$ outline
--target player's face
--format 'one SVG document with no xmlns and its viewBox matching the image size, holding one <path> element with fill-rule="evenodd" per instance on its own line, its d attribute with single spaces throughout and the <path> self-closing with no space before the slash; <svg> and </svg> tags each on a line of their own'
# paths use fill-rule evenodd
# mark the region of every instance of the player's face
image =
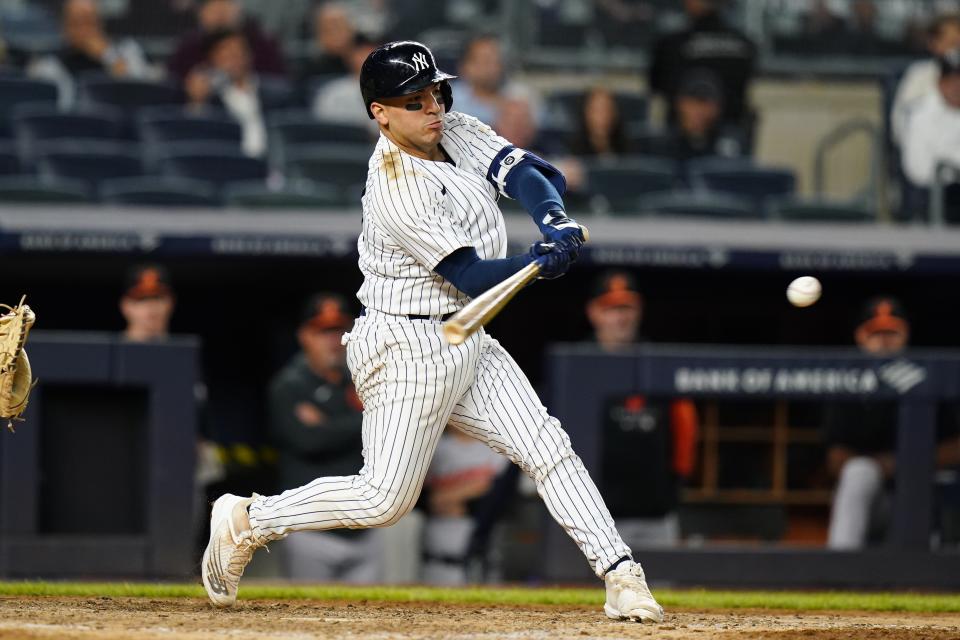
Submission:
<svg viewBox="0 0 960 640">
<path fill-rule="evenodd" d="M 381 99 L 371 105 L 372 112 L 387 137 L 405 151 L 417 157 L 433 160 L 442 159 L 438 147 L 443 131 L 444 102 L 439 84 L 434 84 L 422 90 L 402 97 Z"/>
<path fill-rule="evenodd" d="M 903 350 L 907 346 L 908 336 L 905 332 L 899 331 L 874 331 L 872 332 L 858 332 L 856 339 L 858 344 L 862 350 L 872 355 L 881 356 L 891 355 Z"/>
<path fill-rule="evenodd" d="M 604 306 L 593 304 L 588 308 L 588 317 L 594 329 L 597 341 L 603 349 L 616 350 L 634 343 L 636 339 L 641 317 L 641 310 L 639 306 L 627 305 Z"/>
<path fill-rule="evenodd" d="M 167 335 L 170 321 L 174 306 L 173 298 L 169 296 L 154 297 L 141 299 L 125 297 L 121 300 L 121 312 L 127 323 L 126 334 L 130 339 L 146 341 L 161 338 Z"/>
<path fill-rule="evenodd" d="M 345 361 L 345 348 L 341 345 L 342 329 L 327 329 L 319 330 L 304 326 L 298 333 L 298 339 L 310 365 L 314 370 L 319 371 L 340 368 Z"/>
</svg>

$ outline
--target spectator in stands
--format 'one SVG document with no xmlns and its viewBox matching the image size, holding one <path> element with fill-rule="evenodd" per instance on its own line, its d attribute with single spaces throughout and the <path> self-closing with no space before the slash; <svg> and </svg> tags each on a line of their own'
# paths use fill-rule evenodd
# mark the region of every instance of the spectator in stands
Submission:
<svg viewBox="0 0 960 640">
<path fill-rule="evenodd" d="M 348 8 L 340 2 L 326 2 L 317 6 L 313 15 L 313 43 L 315 49 L 312 56 L 306 61 L 298 76 L 304 81 L 316 76 L 347 75 L 351 69 L 351 56 L 355 48 L 355 38 L 356 30 Z"/>
<path fill-rule="evenodd" d="M 756 46 L 746 35 L 726 23 L 721 14 L 723 0 L 684 0 L 684 5 L 689 21 L 687 28 L 663 37 L 656 43 L 652 54 L 648 80 L 651 90 L 662 96 L 669 104 L 668 122 L 676 121 L 675 101 L 679 81 L 692 69 L 703 68 L 711 70 L 720 80 L 723 93 L 724 121 L 736 124 L 747 124 L 752 120 L 751 110 L 747 102 L 747 91 L 754 72 L 756 56 Z"/>
<path fill-rule="evenodd" d="M 902 144 L 904 133 L 910 114 L 926 96 L 937 93 L 940 74 L 939 59 L 953 50 L 960 48 L 960 14 L 941 14 L 935 18 L 927 29 L 927 47 L 932 57 L 912 63 L 906 70 L 897 88 L 892 107 L 891 118 L 891 134 L 895 143 Z"/>
<path fill-rule="evenodd" d="M 345 350 L 340 338 L 352 325 L 352 318 L 342 297 L 331 293 L 318 293 L 306 302 L 297 334 L 300 350 L 272 379 L 269 390 L 269 431 L 279 454 L 279 477 L 281 490 L 304 486 L 319 477 L 355 475 L 363 465 L 361 432 L 362 406 L 355 392 L 345 362 Z M 291 536 L 285 550 L 288 576 L 292 578 L 360 583 L 378 582 L 381 575 L 382 554 L 377 530 L 340 529 L 320 532 L 307 531 Z"/>
<path fill-rule="evenodd" d="M 601 473 L 603 493 L 625 541 L 631 548 L 675 544 L 679 539 L 679 524 L 677 513 L 681 484 L 694 470 L 699 426 L 696 408 L 690 399 L 648 397 L 638 394 L 608 399 L 604 407 Z M 586 313 L 594 332 L 593 339 L 602 351 L 613 354 L 622 353 L 638 343 L 644 303 L 631 275 L 623 271 L 611 271 L 600 276 L 594 286 L 594 295 L 587 304 Z"/>
<path fill-rule="evenodd" d="M 250 50 L 253 69 L 261 75 L 285 75 L 286 67 L 280 46 L 274 39 L 263 32 L 255 22 L 246 18 L 237 0 L 202 0 L 197 12 L 198 28 L 181 39 L 167 64 L 170 73 L 179 80 L 185 80 L 191 70 L 207 61 L 207 52 L 210 34 L 239 30 L 244 34 Z"/>
<path fill-rule="evenodd" d="M 646 35 L 652 31 L 656 17 L 657 7 L 647 0 L 595 0 L 594 5 L 595 12 L 594 23 L 602 33 L 607 46 L 622 46 L 637 47 L 637 39 L 639 34 Z"/>
<path fill-rule="evenodd" d="M 628 150 L 628 141 L 623 120 L 614 93 L 606 88 L 597 86 L 590 89 L 585 93 L 581 102 L 575 131 L 569 145 L 571 151 L 574 155 L 582 157 L 609 157 L 625 154 Z"/>
<path fill-rule="evenodd" d="M 31 76 L 48 79 L 58 83 L 62 104 L 69 106 L 74 103 L 75 82 L 81 74 L 93 72 L 100 72 L 116 77 L 143 78 L 156 78 L 159 74 L 148 62 L 144 53 L 137 43 L 130 38 L 116 39 L 110 37 L 105 31 L 97 3 L 93 0 L 67 0 L 62 7 L 61 22 L 63 45 L 56 54 L 41 57 L 29 65 L 28 72 Z"/>
<path fill-rule="evenodd" d="M 368 127 L 373 135 L 379 132 L 376 121 L 368 118 L 359 86 L 359 77 L 363 63 L 369 54 L 376 48 L 377 44 L 358 32 L 355 36 L 349 56 L 350 74 L 327 82 L 318 91 L 313 101 L 313 115 L 319 119 L 327 121 L 354 124 Z"/>
<path fill-rule="evenodd" d="M 956 49 L 939 58 L 938 63 L 940 73 L 937 85 L 937 91 L 922 98 L 911 112 L 903 132 L 901 158 L 903 169 L 908 180 L 917 187 L 930 187 L 934 181 L 936 166 L 943 162 L 960 167 L 960 49 Z"/>
<path fill-rule="evenodd" d="M 283 42 L 298 41 L 304 36 L 308 28 L 312 8 L 317 4 L 316 0 L 284 0 L 280 2 L 265 2 L 261 0 L 240 0 L 246 14 L 254 18 L 262 25 L 264 29 Z"/>
<path fill-rule="evenodd" d="M 120 310 L 126 324 L 123 334 L 125 339 L 136 342 L 148 342 L 162 340 L 168 336 L 170 320 L 175 307 L 175 299 L 168 273 L 162 266 L 155 264 L 136 265 L 127 273 L 124 291 L 119 303 Z"/>
<path fill-rule="evenodd" d="M 196 108 L 219 103 L 241 124 L 243 133 L 242 146 L 244 153 L 254 157 L 263 155 L 267 147 L 267 135 L 257 75 L 253 71 L 251 64 L 251 52 L 244 32 L 239 30 L 225 30 L 208 34 L 205 42 L 206 64 L 196 66 L 188 75 L 184 84 L 189 106 Z"/>
<path fill-rule="evenodd" d="M 514 145 L 534 152 L 544 157 L 557 155 L 566 153 L 566 146 L 555 136 L 543 135 L 539 129 L 531 104 L 525 98 L 507 98 L 501 102 L 493 127 L 496 132 Z"/>
<path fill-rule="evenodd" d="M 719 81 L 713 73 L 706 69 L 696 69 L 689 72 L 678 84 L 674 103 L 675 121 L 668 125 L 666 132 L 649 140 L 645 152 L 655 155 L 670 158 L 678 163 L 678 175 L 684 175 L 686 162 L 693 158 L 705 156 L 717 156 L 734 157 L 742 155 L 745 143 L 737 133 L 738 128 L 723 122 L 723 93 Z"/>
<path fill-rule="evenodd" d="M 452 83 L 456 110 L 475 117 L 490 126 L 495 122 L 498 110 L 503 100 L 510 98 L 526 99 L 532 106 L 535 116 L 539 121 L 540 101 L 530 88 L 509 79 L 503 64 L 500 40 L 495 35 L 480 35 L 469 40 L 465 47 L 459 63 L 459 79 Z"/>
<path fill-rule="evenodd" d="M 428 498 L 428 512 L 423 531 L 423 581 L 429 584 L 450 585 L 461 585 L 475 580 L 478 576 L 473 575 L 472 561 L 484 562 L 485 558 L 470 558 L 471 541 L 478 529 L 478 517 L 483 510 L 479 507 L 484 500 L 506 501 L 516 484 L 501 485 L 503 489 L 496 491 L 498 477 L 516 480 L 516 474 L 507 475 L 508 460 L 491 449 L 485 444 L 454 428 L 448 428 L 440 440 L 426 476 L 425 487 Z"/>
<path fill-rule="evenodd" d="M 825 412 L 825 428 L 824 441 L 827 446 L 827 468 L 837 480 L 829 526 L 827 547 L 838 550 L 860 549 L 878 538 L 884 527 L 889 506 L 887 491 L 894 476 L 896 461 L 897 414 L 895 403 L 872 400 L 866 396 L 859 402 L 829 405 Z M 889 296 L 881 296 L 867 301 L 860 324 L 855 329 L 854 340 L 862 352 L 880 358 L 894 358 L 909 344 L 910 327 L 899 301 Z M 942 407 L 938 414 L 936 461 L 938 468 L 960 464 L 960 440 L 957 423 L 956 407 Z"/>
</svg>

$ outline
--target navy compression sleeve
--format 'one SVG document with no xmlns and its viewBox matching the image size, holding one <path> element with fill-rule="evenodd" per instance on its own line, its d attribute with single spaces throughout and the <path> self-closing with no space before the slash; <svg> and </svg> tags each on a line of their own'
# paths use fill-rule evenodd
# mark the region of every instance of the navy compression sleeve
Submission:
<svg viewBox="0 0 960 640">
<path fill-rule="evenodd" d="M 433 270 L 456 286 L 459 290 L 472 297 L 477 296 L 496 284 L 518 271 L 531 262 L 533 258 L 530 254 L 522 254 L 506 258 L 481 260 L 473 247 L 463 247 L 446 256 Z"/>
<path fill-rule="evenodd" d="M 509 195 L 521 203 L 537 224 L 540 225 L 547 212 L 551 210 L 563 210 L 564 206 L 561 196 L 552 182 L 533 164 L 522 164 L 513 169 L 507 180 L 507 190 Z"/>
</svg>

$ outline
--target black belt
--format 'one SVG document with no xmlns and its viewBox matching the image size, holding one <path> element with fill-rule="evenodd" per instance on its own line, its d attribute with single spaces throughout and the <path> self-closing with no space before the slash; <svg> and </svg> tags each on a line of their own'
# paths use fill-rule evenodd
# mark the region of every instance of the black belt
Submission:
<svg viewBox="0 0 960 640">
<path fill-rule="evenodd" d="M 404 316 L 410 320 L 431 320 L 435 317 L 430 315 L 406 314 L 399 314 Z M 440 321 L 446 321 L 452 317 L 456 312 L 450 312 L 440 317 Z M 366 308 L 362 308 L 360 313 L 361 317 L 366 315 Z"/>
</svg>

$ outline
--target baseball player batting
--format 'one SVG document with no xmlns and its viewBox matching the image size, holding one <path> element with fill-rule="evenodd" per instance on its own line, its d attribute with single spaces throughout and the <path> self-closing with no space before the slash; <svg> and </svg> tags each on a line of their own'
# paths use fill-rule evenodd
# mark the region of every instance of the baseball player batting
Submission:
<svg viewBox="0 0 960 640">
<path fill-rule="evenodd" d="M 515 147 L 477 119 L 452 110 L 451 75 L 438 69 L 431 51 L 420 43 L 400 40 L 373 50 L 361 68 L 360 87 L 369 117 L 377 121 L 381 133 L 368 165 L 358 263 L 365 279 L 357 295 L 364 308 L 350 333 L 344 334 L 349 369 L 364 407 L 362 432 L 364 465 L 356 476 L 322 478 L 272 497 L 223 495 L 213 504 L 210 539 L 202 560 L 202 580 L 211 601 L 218 606 L 234 605 L 242 572 L 256 549 L 297 531 L 390 526 L 415 505 L 433 453 L 447 423 L 475 437 L 515 462 L 533 479 L 550 513 L 574 540 L 606 587 L 605 613 L 610 618 L 660 622 L 664 612 L 649 591 L 641 566 L 634 561 L 597 489 L 556 418 L 549 415 L 515 361 L 482 327 L 454 346 L 443 338 L 442 322 L 478 295 L 536 260 L 542 278 L 557 278 L 566 272 L 584 239 L 580 226 L 566 215 L 561 197 L 566 182 L 559 170 L 530 152 Z M 496 200 L 501 194 L 520 201 L 545 237 L 524 253 L 507 257 L 505 225 Z"/>
</svg>

